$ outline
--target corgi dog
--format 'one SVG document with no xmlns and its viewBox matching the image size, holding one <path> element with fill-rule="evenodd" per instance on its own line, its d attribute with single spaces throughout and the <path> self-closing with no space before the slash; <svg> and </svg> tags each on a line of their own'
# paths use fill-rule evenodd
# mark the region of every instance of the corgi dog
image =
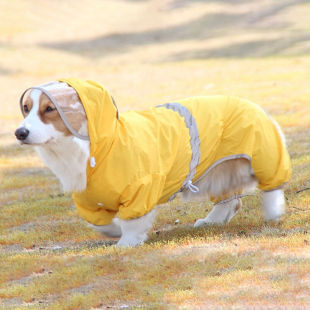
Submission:
<svg viewBox="0 0 310 310">
<path fill-rule="evenodd" d="M 108 92 L 104 91 L 104 95 L 86 99 L 91 90 L 83 91 L 83 82 L 68 79 L 57 81 L 31 88 L 22 95 L 21 106 L 24 119 L 15 131 L 16 138 L 20 144 L 33 146 L 42 160 L 58 178 L 65 192 L 74 192 L 73 198 L 80 214 L 92 227 L 106 236 L 119 237 L 118 246 L 136 246 L 147 240 L 147 233 L 151 228 L 156 215 L 155 206 L 172 199 L 177 192 L 181 192 L 182 197 L 188 201 L 197 200 L 211 200 L 215 202 L 213 209 L 206 217 L 196 221 L 194 227 L 213 224 L 227 224 L 240 208 L 242 193 L 258 186 L 262 191 L 262 209 L 266 220 L 279 220 L 285 212 L 285 201 L 282 185 L 288 181 L 290 173 L 290 163 L 285 144 L 285 137 L 278 124 L 259 107 L 249 102 L 223 96 L 196 97 L 153 108 L 148 112 L 126 112 L 119 115 Z M 96 138 L 99 131 L 104 136 L 101 140 L 103 144 L 94 149 Z M 98 105 L 94 110 L 85 103 L 88 99 Z M 96 181 L 90 181 L 90 175 L 96 175 Z M 105 153 L 101 159 L 99 152 Z M 107 101 L 101 104 L 98 100 Z"/>
</svg>

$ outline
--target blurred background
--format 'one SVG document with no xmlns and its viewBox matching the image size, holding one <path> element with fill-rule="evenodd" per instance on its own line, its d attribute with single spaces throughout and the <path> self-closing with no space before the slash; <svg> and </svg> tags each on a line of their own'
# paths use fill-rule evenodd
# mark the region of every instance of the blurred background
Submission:
<svg viewBox="0 0 310 310">
<path fill-rule="evenodd" d="M 123 109 L 161 103 L 167 99 L 196 94 L 227 92 L 254 97 L 240 89 L 239 79 L 243 80 L 248 87 L 266 92 L 265 86 L 271 81 L 282 83 L 285 92 L 290 87 L 290 78 L 300 78 L 289 74 L 290 69 L 305 70 L 305 76 L 309 77 L 309 59 L 304 57 L 310 54 L 310 1 L 300 0 L 263 0 L 257 1 L 235 0 L 215 0 L 211 1 L 193 0 L 64 0 L 0 0 L 0 91 L 1 122 L 20 119 L 17 100 L 24 88 L 62 77 L 73 76 L 88 79 L 94 79 L 106 85 L 114 94 Z M 286 81 L 282 81 L 281 70 L 286 71 Z M 259 86 L 253 79 L 256 74 L 260 76 Z M 277 72 L 269 73 L 272 66 L 278 67 Z M 288 62 L 281 64 L 284 58 Z M 306 91 L 309 99 L 309 87 Z M 266 75 L 263 72 L 267 66 Z"/>
<path fill-rule="evenodd" d="M 19 151 L 16 147 L 14 131 L 22 118 L 17 101 L 25 88 L 63 77 L 76 77 L 95 80 L 104 84 L 112 93 L 121 111 L 144 108 L 180 98 L 194 95 L 225 94 L 245 97 L 265 107 L 285 128 L 286 132 L 292 128 L 303 130 L 310 127 L 309 84 L 310 70 L 310 0 L 263 0 L 257 1 L 235 0 L 110 0 L 0 0 L 0 151 L 6 156 Z M 5 160 L 3 169 L 8 169 L 9 163 Z M 11 153 L 4 152 L 10 147 Z"/>
</svg>

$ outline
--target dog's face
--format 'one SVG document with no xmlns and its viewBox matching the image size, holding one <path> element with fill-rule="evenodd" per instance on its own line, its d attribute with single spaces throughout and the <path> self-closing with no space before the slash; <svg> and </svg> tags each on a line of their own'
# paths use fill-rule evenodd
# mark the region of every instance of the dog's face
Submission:
<svg viewBox="0 0 310 310">
<path fill-rule="evenodd" d="M 16 137 L 20 143 L 24 144 L 39 145 L 43 145 L 72 135 L 63 122 L 58 112 L 53 104 L 47 96 L 38 89 L 31 89 L 26 95 L 23 103 L 23 107 L 25 118 L 15 132 Z M 73 128 L 78 131 L 87 119 L 82 105 L 76 91 L 65 83 L 59 82 L 54 82 L 45 87 L 44 88 L 55 98 L 61 109 L 64 113 L 66 118 Z"/>
</svg>

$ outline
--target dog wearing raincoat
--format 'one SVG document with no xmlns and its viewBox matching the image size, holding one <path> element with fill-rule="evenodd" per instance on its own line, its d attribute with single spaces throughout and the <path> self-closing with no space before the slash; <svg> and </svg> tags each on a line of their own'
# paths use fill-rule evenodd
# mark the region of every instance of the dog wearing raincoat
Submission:
<svg viewBox="0 0 310 310">
<path fill-rule="evenodd" d="M 155 207 L 171 200 L 180 192 L 185 199 L 211 199 L 214 203 L 214 208 L 206 217 L 195 222 L 194 227 L 210 224 L 227 224 L 241 206 L 240 198 L 245 190 L 258 186 L 262 191 L 262 206 L 266 220 L 277 220 L 285 213 L 285 202 L 282 186 L 289 181 L 291 170 L 290 158 L 285 146 L 284 135 L 276 122 L 259 106 L 249 101 L 235 97 L 225 96 L 210 96 L 189 98 L 157 106 L 145 111 L 131 111 L 119 114 L 114 101 L 109 92 L 99 83 L 70 78 L 27 89 L 23 94 L 20 102 L 22 111 L 25 118 L 14 134 L 20 143 L 34 145 L 39 155 L 60 180 L 65 191 L 73 192 L 73 197 L 78 213 L 93 227 L 107 236 L 120 237 L 117 245 L 134 246 L 144 242 L 155 218 Z"/>
</svg>

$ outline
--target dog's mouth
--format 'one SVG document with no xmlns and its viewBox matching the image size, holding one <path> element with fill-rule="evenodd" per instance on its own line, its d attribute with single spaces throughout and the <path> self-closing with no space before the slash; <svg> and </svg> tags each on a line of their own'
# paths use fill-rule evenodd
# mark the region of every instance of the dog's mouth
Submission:
<svg viewBox="0 0 310 310">
<path fill-rule="evenodd" d="M 55 138 L 51 137 L 53 138 L 51 138 L 44 142 L 40 143 L 31 142 L 24 140 L 17 140 L 18 144 L 21 145 L 37 146 L 40 146 L 49 144 L 54 141 L 55 141 Z"/>
<path fill-rule="evenodd" d="M 50 143 L 54 141 L 55 139 L 53 137 L 47 140 L 47 141 L 43 143 L 45 145 Z"/>
</svg>

